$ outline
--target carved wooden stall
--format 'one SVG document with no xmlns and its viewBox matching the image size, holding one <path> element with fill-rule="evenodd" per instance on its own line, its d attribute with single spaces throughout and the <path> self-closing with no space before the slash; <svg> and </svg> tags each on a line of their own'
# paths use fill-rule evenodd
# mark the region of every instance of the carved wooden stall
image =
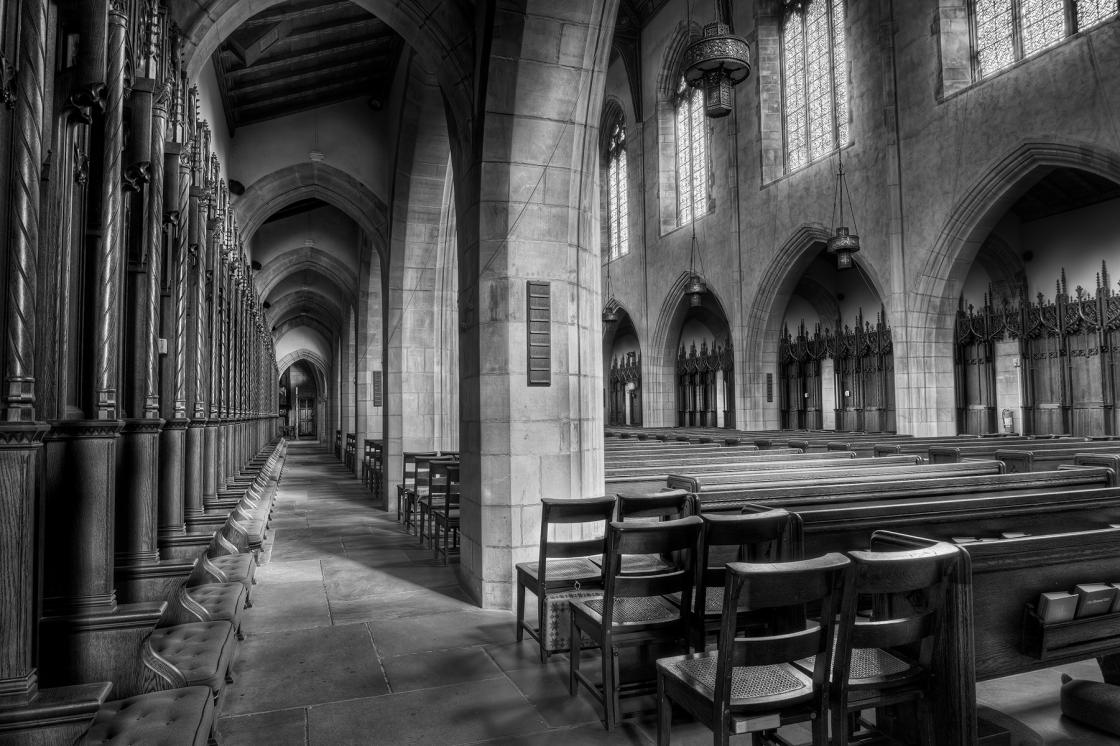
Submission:
<svg viewBox="0 0 1120 746">
<path fill-rule="evenodd" d="M 822 427 L 823 402 L 822 361 L 832 359 L 835 382 L 835 429 L 848 431 L 893 432 L 896 428 L 893 346 L 891 330 L 881 310 L 874 325 L 864 319 L 861 310 L 854 324 L 834 331 L 818 326 L 810 337 L 803 324 L 795 338 L 787 330 L 779 342 L 779 359 L 781 386 L 780 404 L 783 427 L 812 429 Z"/>
<path fill-rule="evenodd" d="M 783 429 L 823 429 L 822 399 L 821 360 L 833 357 L 835 337 L 830 334 L 822 334 L 819 323 L 814 334 L 809 336 L 803 322 L 799 327 L 797 337 L 791 337 L 788 328 L 780 342 L 779 356 L 781 368 L 779 400 L 781 409 L 781 425 Z"/>
<path fill-rule="evenodd" d="M 702 342 L 699 350 L 692 344 L 687 354 L 684 347 L 680 348 L 677 363 L 678 408 L 678 427 L 717 427 L 734 428 L 734 366 L 732 345 L 708 347 L 706 340 Z"/>
<path fill-rule="evenodd" d="M 1019 367 L 1018 393 L 1023 413 L 1023 429 L 1026 434 L 1065 433 L 1080 435 L 1112 435 L 1120 431 L 1115 404 L 1120 374 L 1120 293 L 1111 288 L 1106 266 L 1102 263 L 1095 294 L 1079 286 L 1070 296 L 1064 270 L 1056 284 L 1056 297 L 1048 301 L 1040 292 L 1032 301 L 1022 296 L 1014 301 L 1004 299 L 997 305 L 986 295 L 982 309 L 959 310 L 956 328 L 956 364 L 958 424 L 963 432 L 995 431 L 997 408 L 995 397 L 997 370 L 995 346 L 1000 341 L 1018 341 L 1014 360 L 1005 360 L 1003 365 Z"/>
<path fill-rule="evenodd" d="M 641 356 L 640 352 L 628 352 L 624 356 L 612 358 L 609 382 L 608 407 L 608 423 L 612 425 L 631 425 L 640 426 L 642 422 L 642 389 Z"/>
</svg>

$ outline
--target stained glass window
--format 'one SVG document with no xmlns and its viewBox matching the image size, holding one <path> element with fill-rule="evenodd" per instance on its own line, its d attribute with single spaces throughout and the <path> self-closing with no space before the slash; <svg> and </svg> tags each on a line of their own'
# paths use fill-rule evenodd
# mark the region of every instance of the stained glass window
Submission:
<svg viewBox="0 0 1120 746">
<path fill-rule="evenodd" d="M 1017 61 L 1053 46 L 1072 33 L 1095 25 L 1118 14 L 1117 0 L 973 0 L 973 19 L 975 35 L 975 48 L 978 76 L 983 78 L 1008 67 Z"/>
<path fill-rule="evenodd" d="M 678 87 L 676 106 L 677 164 L 678 170 L 678 225 L 685 225 L 708 212 L 708 183 L 707 146 L 702 90 L 687 85 L 682 75 Z"/>
<path fill-rule="evenodd" d="M 788 4 L 781 35 L 783 97 L 787 170 L 792 171 L 826 155 L 848 141 L 849 110 L 844 0 L 809 0 Z"/>
<path fill-rule="evenodd" d="M 627 159 L 625 143 L 626 132 L 622 122 L 618 120 L 611 130 L 607 155 L 608 165 L 608 231 L 610 259 L 614 260 L 629 252 L 628 243 L 629 234 L 628 219 L 628 188 Z"/>
</svg>

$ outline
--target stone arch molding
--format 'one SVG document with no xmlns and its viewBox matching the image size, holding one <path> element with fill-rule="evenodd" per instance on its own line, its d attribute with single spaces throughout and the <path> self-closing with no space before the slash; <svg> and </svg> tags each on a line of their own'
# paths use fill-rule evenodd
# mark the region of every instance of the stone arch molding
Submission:
<svg viewBox="0 0 1120 746">
<path fill-rule="evenodd" d="M 278 210 L 299 201 L 310 198 L 318 198 L 342 211 L 359 225 L 381 255 L 386 254 L 387 242 L 388 209 L 384 201 L 359 180 L 342 170 L 329 164 L 305 162 L 285 167 L 260 178 L 250 186 L 234 205 L 244 239 L 248 241 L 268 218 Z"/>
<path fill-rule="evenodd" d="M 668 290 L 662 303 L 649 345 L 649 351 L 659 351 L 663 361 L 676 360 L 678 335 L 687 311 L 685 300 L 685 291 L 690 279 L 689 272 L 683 271 Z M 729 331 L 733 330 L 731 317 L 727 313 L 727 306 L 712 286 L 710 281 L 705 280 L 708 285 L 708 294 L 728 324 Z"/>
<path fill-rule="evenodd" d="M 291 365 L 301 361 L 309 363 L 316 377 L 316 383 L 319 390 L 318 394 L 321 399 L 328 394 L 327 385 L 328 377 L 325 372 L 330 368 L 321 356 L 312 350 L 304 348 L 291 351 L 278 361 L 277 368 L 282 376 Z"/>
<path fill-rule="evenodd" d="M 953 207 L 916 279 L 910 307 L 921 317 L 949 316 L 956 311 L 956 298 L 982 242 L 1002 216 L 1035 181 L 1030 176 L 1049 169 L 1066 167 L 1087 171 L 1120 183 L 1120 153 L 1084 143 L 1033 140 L 1023 142 L 995 162 Z"/>
<path fill-rule="evenodd" d="M 746 317 L 745 352 L 754 350 L 756 354 L 761 351 L 767 340 L 777 340 L 785 308 L 804 273 L 816 256 L 815 246 L 828 241 L 832 233 L 821 223 L 807 223 L 799 226 L 780 248 L 758 279 L 757 290 Z M 873 289 L 885 304 L 889 303 L 890 296 L 886 291 L 879 272 L 866 255 L 856 254 L 855 262 L 869 280 Z"/>
<path fill-rule="evenodd" d="M 451 114 L 456 121 L 470 122 L 473 114 L 471 72 L 474 68 L 474 22 L 465 3 L 460 0 L 353 0 L 354 4 L 372 13 L 391 27 L 420 55 L 428 69 L 436 71 Z M 183 57 L 190 81 L 197 81 L 203 66 L 230 32 L 255 15 L 285 1 L 283 0 L 195 0 L 176 20 L 183 33 Z"/>
<path fill-rule="evenodd" d="M 260 297 L 267 300 L 278 285 L 289 275 L 307 270 L 315 271 L 344 291 L 349 302 L 353 303 L 356 298 L 356 280 L 351 269 L 333 255 L 319 248 L 303 246 L 289 250 L 267 264 L 255 277 Z"/>
</svg>

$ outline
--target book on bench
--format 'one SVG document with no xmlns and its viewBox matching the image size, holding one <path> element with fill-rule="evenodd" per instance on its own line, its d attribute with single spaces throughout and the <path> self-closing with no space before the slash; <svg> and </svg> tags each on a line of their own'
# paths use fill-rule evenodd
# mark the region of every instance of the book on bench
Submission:
<svg viewBox="0 0 1120 746">
<path fill-rule="evenodd" d="M 1075 616 L 1079 618 L 1107 613 L 1111 610 L 1116 594 L 1116 589 L 1111 585 L 1103 583 L 1078 584 L 1075 589 L 1078 600 Z"/>
<path fill-rule="evenodd" d="M 1073 619 L 1077 606 L 1078 596 L 1064 591 L 1046 592 L 1039 595 L 1037 607 L 1038 617 L 1045 623 L 1051 623 L 1065 621 Z"/>
</svg>

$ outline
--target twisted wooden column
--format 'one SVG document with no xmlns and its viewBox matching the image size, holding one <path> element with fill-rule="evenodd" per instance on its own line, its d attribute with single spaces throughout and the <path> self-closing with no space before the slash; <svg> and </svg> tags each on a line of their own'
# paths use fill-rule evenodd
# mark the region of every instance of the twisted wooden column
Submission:
<svg viewBox="0 0 1120 746">
<path fill-rule="evenodd" d="M 122 248 L 121 211 L 123 119 L 126 17 L 115 3 L 109 12 L 109 30 L 107 50 L 107 94 L 104 118 L 104 153 L 102 183 L 101 227 L 103 232 L 96 259 L 95 312 L 94 359 L 95 417 L 101 420 L 115 420 L 118 415 L 118 330 L 120 323 L 120 272 Z"/>
</svg>

